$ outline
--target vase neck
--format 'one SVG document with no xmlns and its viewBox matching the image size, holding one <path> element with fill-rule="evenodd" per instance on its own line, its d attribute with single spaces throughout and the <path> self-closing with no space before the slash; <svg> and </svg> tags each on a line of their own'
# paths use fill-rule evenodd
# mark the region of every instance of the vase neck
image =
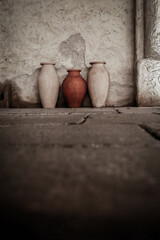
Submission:
<svg viewBox="0 0 160 240">
<path fill-rule="evenodd" d="M 71 76 L 80 76 L 80 70 L 67 70 L 70 77 Z"/>
<path fill-rule="evenodd" d="M 44 68 L 54 68 L 54 65 L 49 64 L 45 64 L 41 66 Z"/>
<path fill-rule="evenodd" d="M 93 65 L 92 63 L 92 68 L 96 67 L 100 67 L 101 68 L 105 67 L 105 64 L 103 63 L 94 63 Z"/>
</svg>

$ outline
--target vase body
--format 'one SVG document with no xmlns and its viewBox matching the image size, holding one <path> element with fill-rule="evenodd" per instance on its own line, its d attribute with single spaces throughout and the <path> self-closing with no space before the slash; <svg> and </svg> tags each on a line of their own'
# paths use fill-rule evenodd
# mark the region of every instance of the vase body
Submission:
<svg viewBox="0 0 160 240">
<path fill-rule="evenodd" d="M 110 85 L 109 75 L 105 67 L 105 62 L 91 62 L 91 68 L 88 75 L 88 87 L 89 93 L 93 107 L 105 107 L 105 105 L 107 98 L 109 90 L 109 83 Z"/>
<path fill-rule="evenodd" d="M 76 70 L 72 69 L 74 70 L 66 70 L 68 71 L 68 75 L 64 80 L 62 86 L 62 90 L 68 106 L 72 108 L 77 108 L 81 107 L 83 101 L 86 94 L 87 89 L 87 85 L 84 79 L 80 76 L 80 71 L 82 70 Z"/>
<path fill-rule="evenodd" d="M 38 80 L 38 88 L 41 101 L 43 108 L 55 108 L 58 96 L 59 90 L 59 83 L 58 76 L 55 70 L 54 65 L 56 64 L 52 63 L 41 63 L 42 67 Z"/>
</svg>

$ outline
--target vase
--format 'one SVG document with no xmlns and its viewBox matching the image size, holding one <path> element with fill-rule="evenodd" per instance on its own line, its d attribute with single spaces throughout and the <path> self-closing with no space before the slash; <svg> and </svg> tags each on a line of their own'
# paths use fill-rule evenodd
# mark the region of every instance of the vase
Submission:
<svg viewBox="0 0 160 240">
<path fill-rule="evenodd" d="M 38 85 L 39 93 L 41 101 L 43 108 L 55 108 L 58 96 L 59 90 L 59 81 L 58 76 L 56 72 L 54 67 L 55 63 L 41 63 L 42 67 L 38 80 Z"/>
<path fill-rule="evenodd" d="M 106 63 L 104 62 L 91 62 L 91 68 L 88 75 L 88 87 L 89 93 L 93 107 L 105 107 L 106 102 L 109 90 L 109 86 L 110 82 L 109 78 L 109 74 L 106 69 L 105 66 Z"/>
<path fill-rule="evenodd" d="M 75 69 L 71 69 L 73 70 L 67 70 L 68 74 L 68 75 L 64 80 L 62 86 L 62 90 L 66 101 L 68 106 L 72 108 L 77 108 L 81 107 L 83 101 L 86 94 L 87 89 L 87 85 L 85 81 L 81 76 L 80 74 L 81 70 Z"/>
</svg>

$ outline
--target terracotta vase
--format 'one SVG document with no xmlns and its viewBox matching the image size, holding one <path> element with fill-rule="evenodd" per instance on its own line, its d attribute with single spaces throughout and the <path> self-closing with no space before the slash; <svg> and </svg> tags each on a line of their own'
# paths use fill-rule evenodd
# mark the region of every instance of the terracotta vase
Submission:
<svg viewBox="0 0 160 240">
<path fill-rule="evenodd" d="M 59 83 L 58 76 L 56 72 L 54 67 L 55 63 L 41 63 L 42 67 L 38 80 L 38 85 L 39 93 L 41 101 L 43 108 L 55 108 L 58 96 L 59 90 Z"/>
<path fill-rule="evenodd" d="M 77 108 L 81 107 L 83 100 L 86 94 L 87 89 L 87 85 L 85 81 L 80 75 L 81 70 L 71 69 L 73 70 L 66 70 L 68 71 L 68 75 L 63 82 L 62 86 L 62 90 L 67 103 L 69 107 L 73 108 Z"/>
<path fill-rule="evenodd" d="M 88 75 L 88 88 L 89 92 L 93 107 L 105 107 L 105 105 L 107 98 L 109 90 L 109 85 L 110 81 L 109 79 L 109 75 L 105 67 L 106 62 L 91 62 L 91 68 Z"/>
</svg>

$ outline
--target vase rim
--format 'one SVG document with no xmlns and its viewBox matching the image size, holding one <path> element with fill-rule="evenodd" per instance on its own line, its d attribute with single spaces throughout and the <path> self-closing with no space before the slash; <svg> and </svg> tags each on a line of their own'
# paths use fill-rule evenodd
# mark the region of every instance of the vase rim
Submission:
<svg viewBox="0 0 160 240">
<path fill-rule="evenodd" d="M 41 62 L 40 65 L 55 65 L 55 63 L 51 62 Z"/>
<path fill-rule="evenodd" d="M 81 70 L 79 69 L 68 69 L 67 72 L 81 72 Z"/>
<path fill-rule="evenodd" d="M 95 64 L 106 64 L 106 62 L 104 61 L 94 61 L 89 63 L 92 65 Z"/>
</svg>

